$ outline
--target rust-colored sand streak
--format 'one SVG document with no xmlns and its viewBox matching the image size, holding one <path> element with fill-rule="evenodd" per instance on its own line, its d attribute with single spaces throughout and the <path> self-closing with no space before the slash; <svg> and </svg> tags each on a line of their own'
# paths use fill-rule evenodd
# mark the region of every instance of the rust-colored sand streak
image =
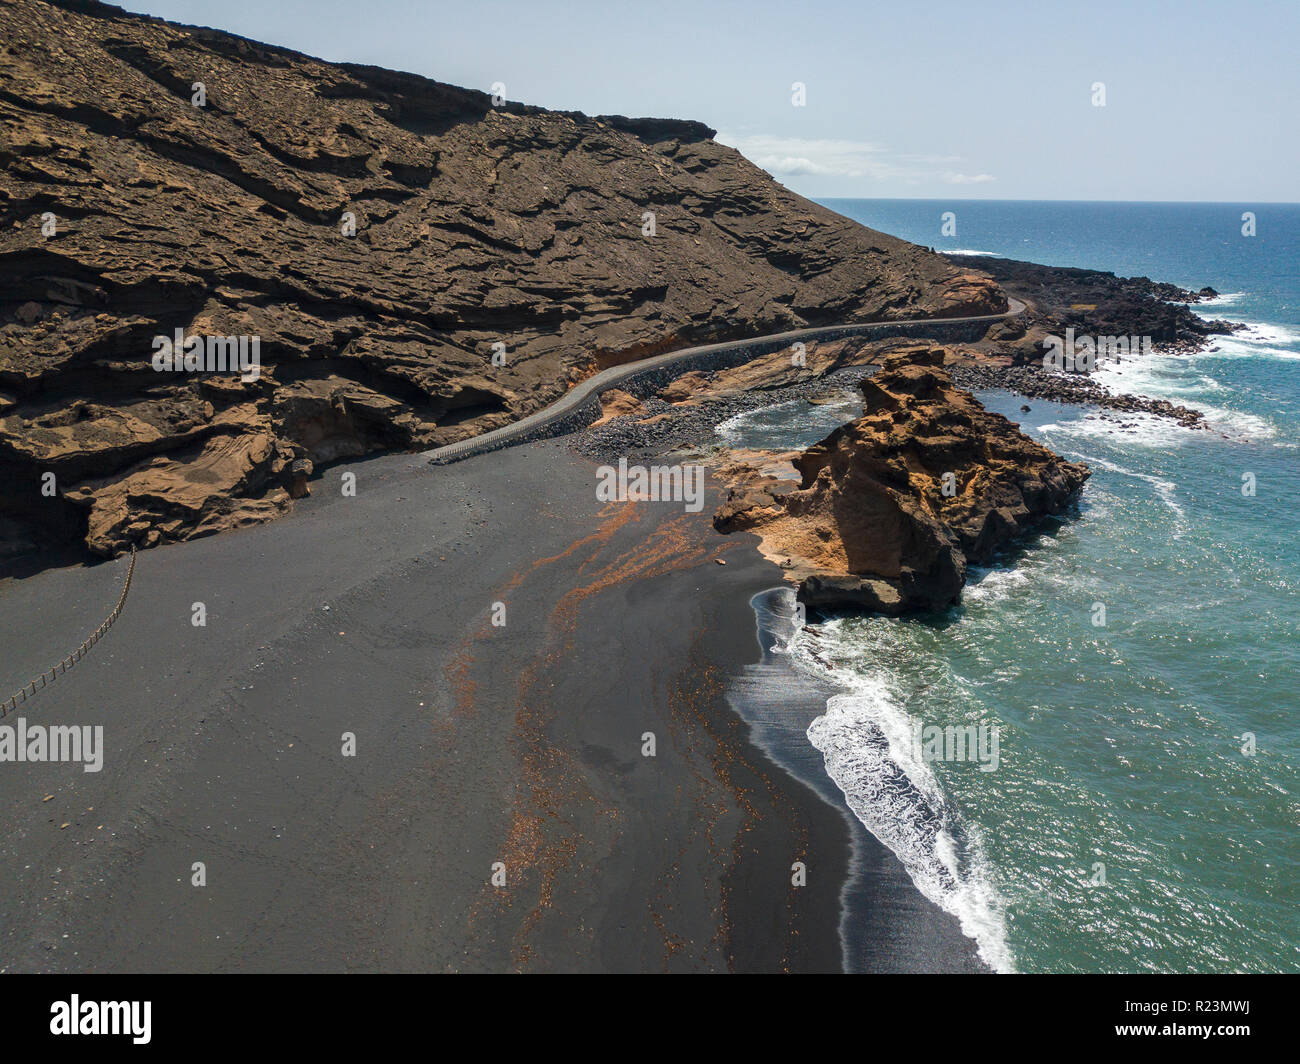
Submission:
<svg viewBox="0 0 1300 1064">
<path fill-rule="evenodd" d="M 557 612 L 562 610 L 570 619 L 582 601 L 616 585 L 651 578 L 673 571 L 693 568 L 720 555 L 722 547 L 708 549 L 689 528 L 686 515 L 678 515 L 657 526 L 645 542 L 626 552 L 602 570 L 586 585 L 572 589 L 562 597 Z"/>
<path fill-rule="evenodd" d="M 639 508 L 632 502 L 607 503 L 596 515 L 601 524 L 596 531 L 574 542 L 558 554 L 536 560 L 510 578 L 499 590 L 503 592 L 517 588 L 533 573 L 539 569 L 570 557 L 584 547 L 606 542 L 625 525 L 643 516 Z"/>
<path fill-rule="evenodd" d="M 539 569 L 567 558 L 585 546 L 604 543 L 626 524 L 641 516 L 633 503 L 609 503 L 596 514 L 603 521 L 596 531 L 576 541 L 558 554 L 536 560 L 510 576 L 492 592 L 498 598 L 522 585 L 527 578 Z M 453 717 L 467 716 L 473 712 L 478 686 L 471 674 L 476 659 L 473 652 L 474 644 L 487 638 L 490 633 L 484 629 L 478 629 L 466 635 L 450 658 L 443 671 L 454 698 Z"/>
<path fill-rule="evenodd" d="M 728 873 L 741 861 L 747 835 L 756 830 L 766 817 L 776 814 L 788 825 L 793 843 L 790 860 L 803 860 L 808 851 L 808 829 L 784 788 L 775 784 L 770 774 L 771 766 L 765 758 L 750 758 L 742 720 L 733 714 L 726 716 L 720 728 L 710 720 L 703 707 L 723 699 L 730 676 L 711 663 L 696 665 L 702 677 L 699 687 L 678 704 L 713 741 L 709 761 L 718 780 L 734 797 L 743 819 L 730 847 Z M 728 943 L 734 931 L 730 915 L 730 901 L 733 891 L 728 874 L 720 875 L 720 894 L 717 931 L 713 942 L 727 955 L 729 967 L 734 970 L 734 956 L 727 953 Z M 799 933 L 798 925 L 801 917 L 796 888 L 788 884 L 785 905 L 790 918 L 787 928 L 781 965 L 783 970 L 789 971 L 791 950 Z M 764 792 L 761 798 L 735 779 L 737 771 L 744 769 L 758 779 Z M 697 641 L 691 655 L 697 663 L 702 660 Z"/>
<path fill-rule="evenodd" d="M 511 578 L 505 587 L 513 590 L 542 569 L 565 560 L 575 562 L 574 572 L 591 574 L 587 582 L 562 594 L 552 611 L 543 644 L 533 661 L 521 672 L 517 687 L 517 710 L 512 738 L 519 755 L 520 781 L 512 801 L 511 820 L 502 849 L 511 887 L 503 890 L 486 887 L 470 914 L 473 925 L 488 902 L 499 915 L 519 899 L 519 888 L 530 872 L 536 874 L 536 899 L 514 933 L 514 963 L 522 971 L 535 956 L 529 940 L 546 911 L 554 905 L 556 883 L 563 869 L 580 862 L 580 848 L 583 841 L 564 812 L 580 804 L 615 822 L 621 817 L 617 808 L 604 806 L 588 783 L 584 771 L 573 756 L 550 741 L 546 732 L 555 712 L 542 709 L 549 696 L 535 697 L 539 679 L 572 655 L 581 605 L 588 599 L 613 587 L 703 565 L 733 548 L 729 541 L 707 546 L 685 513 L 663 518 L 642 541 L 608 561 L 602 561 L 603 550 L 619 530 L 651 513 L 647 504 L 628 502 L 607 505 L 600 513 L 600 527 L 556 555 L 537 560 Z M 696 808 L 709 808 L 699 821 L 709 849 L 725 861 L 726 853 L 713 837 L 715 826 L 726 806 L 701 794 Z M 690 944 L 669 931 L 657 908 L 651 914 L 664 935 L 665 961 Z M 709 781 L 698 774 L 700 786 L 707 789 Z"/>
<path fill-rule="evenodd" d="M 473 641 L 482 637 L 478 633 L 464 639 L 457 650 L 444 667 L 444 674 L 455 701 L 452 712 L 453 718 L 468 715 L 472 710 L 477 689 L 477 683 L 472 679 L 471 670 L 475 659 L 471 651 Z"/>
<path fill-rule="evenodd" d="M 519 808 L 520 803 L 545 812 L 547 820 L 562 825 L 565 803 L 585 799 L 599 814 L 618 818 L 617 809 L 601 807 L 572 756 L 548 741 L 545 729 L 552 716 L 530 706 L 529 693 L 535 688 L 538 675 L 556 667 L 559 661 L 572 653 L 572 634 L 576 630 L 579 606 L 588 598 L 615 585 L 701 564 L 710 554 L 688 537 L 682 515 L 655 526 L 648 539 L 598 570 L 592 581 L 563 594 L 552 613 L 546 644 L 538 658 L 521 674 L 515 736 L 523 753 L 521 761 L 527 786 L 517 793 L 515 820 L 525 824 L 536 814 Z M 522 966 L 533 954 L 528 942 L 531 933 L 553 901 L 553 887 L 559 871 L 577 856 L 578 837 L 565 834 L 562 843 L 543 856 L 531 850 L 529 868 L 536 864 L 542 877 L 537 903 L 526 916 L 516 935 L 516 962 Z M 587 544 L 597 547 L 578 568 L 579 572 L 598 566 L 599 549 L 629 520 L 626 511 L 644 511 L 642 506 L 627 502 L 607 516 L 601 535 L 587 537 Z M 559 789 L 568 783 L 567 795 Z"/>
<path fill-rule="evenodd" d="M 728 848 L 718 842 L 716 831 L 717 825 L 730 809 L 730 805 L 722 796 L 723 789 L 718 780 L 709 778 L 699 769 L 695 758 L 687 757 L 682 761 L 694 779 L 695 791 L 689 792 L 679 785 L 678 792 L 692 811 L 687 832 L 678 850 L 677 858 L 660 878 L 660 886 L 651 909 L 653 920 L 663 939 L 664 951 L 663 963 L 665 972 L 669 970 L 672 957 L 695 941 L 670 932 L 658 905 L 671 908 L 664 893 L 678 882 L 681 865 L 695 839 L 702 834 L 707 852 L 721 865 L 725 864 Z M 719 692 L 711 689 L 706 677 L 703 683 L 692 686 L 690 681 L 699 673 L 694 647 L 691 654 L 692 670 L 674 684 L 668 695 L 669 716 L 672 737 L 690 743 L 693 738 L 691 725 L 698 722 L 700 715 L 691 712 L 700 697 L 712 697 Z M 720 923 L 708 942 L 717 947 L 722 928 Z"/>
<path fill-rule="evenodd" d="M 553 900 L 557 872 L 577 859 L 578 838 L 565 835 L 546 848 L 544 826 L 547 821 L 563 822 L 564 804 L 585 798 L 598 814 L 617 820 L 617 809 L 601 807 L 583 779 L 571 755 L 545 740 L 546 719 L 529 707 L 527 697 L 542 666 L 552 667 L 569 646 L 567 639 L 559 652 L 554 647 L 557 631 L 568 631 L 556 625 L 554 613 L 540 654 L 520 675 L 513 739 L 518 750 L 522 779 L 513 799 L 511 820 L 501 852 L 507 868 L 507 883 L 518 885 L 529 870 L 537 869 L 540 876 L 536 903 L 526 916 L 515 938 L 514 962 L 522 970 L 534 956 L 527 938 Z M 640 508 L 631 503 L 613 503 L 598 512 L 599 527 L 558 554 L 535 561 L 504 584 L 503 589 L 517 588 L 542 568 L 575 556 L 580 551 L 587 548 L 589 555 L 577 564 L 578 572 L 590 565 L 610 538 L 630 522 L 643 516 Z M 499 915 L 514 901 L 515 891 L 486 888 L 469 914 L 471 928 L 478 922 L 484 903 L 490 901 Z"/>
</svg>

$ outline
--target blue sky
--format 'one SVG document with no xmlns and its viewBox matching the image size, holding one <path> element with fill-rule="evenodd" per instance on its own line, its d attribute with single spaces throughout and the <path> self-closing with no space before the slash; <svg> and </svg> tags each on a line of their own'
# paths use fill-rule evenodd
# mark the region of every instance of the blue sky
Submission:
<svg viewBox="0 0 1300 1064">
<path fill-rule="evenodd" d="M 502 81 L 510 99 L 561 109 L 699 119 L 789 187 L 807 196 L 1294 202 L 1300 200 L 1300 2 L 1142 2 L 901 2 L 656 0 L 652 3 L 516 0 L 366 0 L 120 0 L 130 10 L 218 28 L 331 60 L 370 63 L 481 89 Z M 806 106 L 792 105 L 793 83 L 806 86 Z M 1105 85 L 1105 107 L 1093 106 L 1096 82 Z"/>
</svg>

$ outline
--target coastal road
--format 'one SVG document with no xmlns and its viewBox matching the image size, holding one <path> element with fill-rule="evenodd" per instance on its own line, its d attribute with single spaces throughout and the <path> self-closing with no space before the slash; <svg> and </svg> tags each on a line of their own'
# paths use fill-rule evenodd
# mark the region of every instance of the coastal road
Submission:
<svg viewBox="0 0 1300 1064">
<path fill-rule="evenodd" d="M 593 402 L 604 392 L 635 377 L 676 365 L 702 361 L 751 348 L 773 349 L 804 341 L 894 332 L 928 326 L 950 327 L 994 322 L 1020 315 L 1025 309 L 1025 303 L 1008 296 L 1008 310 L 998 314 L 974 316 L 911 319 L 813 327 L 762 336 L 695 346 L 608 368 L 579 383 L 550 405 L 510 424 L 470 438 L 424 452 L 422 456 L 434 464 L 444 464 L 547 435 L 546 429 L 577 413 L 586 403 Z"/>
</svg>

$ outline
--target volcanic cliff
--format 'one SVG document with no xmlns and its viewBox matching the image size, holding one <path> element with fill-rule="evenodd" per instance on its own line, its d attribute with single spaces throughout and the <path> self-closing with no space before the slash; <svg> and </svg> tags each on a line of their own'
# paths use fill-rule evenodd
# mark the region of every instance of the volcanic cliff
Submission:
<svg viewBox="0 0 1300 1064">
<path fill-rule="evenodd" d="M 281 514 L 324 462 L 381 451 L 431 447 L 484 431 L 545 405 L 597 368 L 704 340 L 757 335 L 811 324 L 999 312 L 1007 305 L 997 284 L 913 245 L 866 229 L 787 191 L 696 122 L 571 114 L 506 102 L 402 72 L 325 62 L 216 31 L 183 27 L 90 2 L 0 1 L 0 156 L 0 540 L 13 550 L 62 538 L 100 554 L 213 532 Z M 153 337 L 255 337 L 260 344 L 261 376 L 155 371 Z"/>
</svg>

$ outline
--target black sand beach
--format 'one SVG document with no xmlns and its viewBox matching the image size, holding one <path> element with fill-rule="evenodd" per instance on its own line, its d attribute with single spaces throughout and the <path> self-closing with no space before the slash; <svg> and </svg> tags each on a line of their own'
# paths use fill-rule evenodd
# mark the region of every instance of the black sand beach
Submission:
<svg viewBox="0 0 1300 1064">
<path fill-rule="evenodd" d="M 596 502 L 592 464 L 553 440 L 434 469 L 413 455 L 376 459 L 328 470 L 292 516 L 268 525 L 140 554 L 130 599 L 115 629 L 74 669 L 3 722 L 105 726 L 105 769 L 96 775 L 78 765 L 0 764 L 0 971 L 793 971 L 978 969 L 971 946 L 949 918 L 919 896 L 896 861 L 847 816 L 824 777 L 816 795 L 751 742 L 750 727 L 728 704 L 729 685 L 760 658 L 750 597 L 780 580 L 745 537 L 713 535 L 708 516 L 668 504 Z M 0 583 L 0 676 L 8 691 L 76 647 L 118 596 L 124 560 Z M 817 787 L 815 751 L 798 752 L 798 735 L 817 703 L 805 691 L 764 745 Z M 357 473 L 356 498 L 339 494 L 344 469 Z M 807 864 L 807 886 L 791 887 L 792 862 Z M 207 627 L 191 625 L 192 603 L 206 604 Z M 658 756 L 642 757 L 643 733 L 654 732 Z M 340 756 L 345 732 L 356 734 L 356 757 Z M 191 886 L 194 862 L 205 863 L 207 886 Z M 493 602 L 505 603 L 506 626 L 491 625 Z M 505 863 L 505 887 L 489 883 L 496 861 Z"/>
</svg>

